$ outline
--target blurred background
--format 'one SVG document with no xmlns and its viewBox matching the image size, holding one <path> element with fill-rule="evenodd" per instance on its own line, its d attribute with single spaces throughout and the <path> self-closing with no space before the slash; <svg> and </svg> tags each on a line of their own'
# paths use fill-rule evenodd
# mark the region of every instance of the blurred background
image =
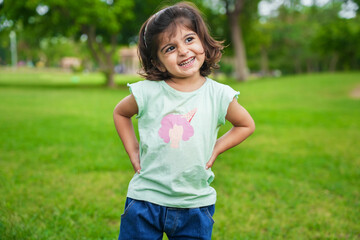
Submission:
<svg viewBox="0 0 360 240">
<path fill-rule="evenodd" d="M 360 66 L 360 46 L 357 42 L 360 38 L 359 1 L 355 0 L 199 0 L 193 1 L 203 12 L 212 34 L 217 40 L 225 40 L 226 47 L 220 69 L 215 74 L 222 74 L 240 81 L 244 81 L 265 76 L 275 76 L 304 73 L 358 70 Z M 0 66 L 6 66 L 36 68 L 55 68 L 80 72 L 89 72 L 98 71 L 103 73 L 106 80 L 106 84 L 110 86 L 114 85 L 114 74 L 136 74 L 139 64 L 136 54 L 136 46 L 139 28 L 146 19 L 164 6 L 174 3 L 178 1 L 128 0 L 115 1 L 111 0 L 86 0 L 69 2 L 57 0 L 40 0 L 24 1 L 0 0 Z"/>
<path fill-rule="evenodd" d="M 214 39 L 225 40 L 226 47 L 218 69 L 210 77 L 241 92 L 237 101 L 249 111 L 256 123 L 256 131 L 249 139 L 220 155 L 212 169 L 216 176 L 212 186 L 217 190 L 217 199 L 213 240 L 281 239 L 285 240 L 324 239 L 360 239 L 360 46 L 360 0 L 197 0 L 193 2 L 201 9 Z M 112 110 L 120 100 L 130 93 L 125 84 L 142 80 L 137 73 L 140 67 L 136 47 L 139 29 L 145 20 L 164 6 L 173 4 L 178 1 L 131 0 L 0 0 L 0 240 L 42 240 L 69 239 L 98 240 L 117 239 L 129 181 L 133 175 L 133 169 L 114 127 Z M 233 127 L 227 123 L 219 129 L 219 137 Z M 133 123 L 137 134 L 137 120 L 134 116 Z"/>
</svg>

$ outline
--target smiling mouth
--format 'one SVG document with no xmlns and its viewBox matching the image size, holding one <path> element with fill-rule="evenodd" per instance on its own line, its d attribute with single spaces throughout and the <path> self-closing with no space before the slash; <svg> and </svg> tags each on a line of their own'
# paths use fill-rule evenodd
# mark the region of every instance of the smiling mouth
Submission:
<svg viewBox="0 0 360 240">
<path fill-rule="evenodd" d="M 180 63 L 179 66 L 183 67 L 187 67 L 187 66 L 191 65 L 191 64 L 195 59 L 195 57 L 191 57 L 187 59 Z"/>
</svg>

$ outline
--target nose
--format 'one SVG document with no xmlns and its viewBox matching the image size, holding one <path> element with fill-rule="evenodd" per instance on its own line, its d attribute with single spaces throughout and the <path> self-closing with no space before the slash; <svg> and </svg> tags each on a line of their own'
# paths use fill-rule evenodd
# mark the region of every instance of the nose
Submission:
<svg viewBox="0 0 360 240">
<path fill-rule="evenodd" d="M 188 53 L 188 49 L 186 45 L 182 44 L 178 46 L 178 51 L 179 55 L 186 55 Z"/>
</svg>

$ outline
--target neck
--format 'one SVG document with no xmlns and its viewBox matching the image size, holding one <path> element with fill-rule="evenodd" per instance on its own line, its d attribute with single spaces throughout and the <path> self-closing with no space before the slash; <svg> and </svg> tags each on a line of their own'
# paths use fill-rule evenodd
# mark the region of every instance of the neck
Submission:
<svg viewBox="0 0 360 240">
<path fill-rule="evenodd" d="M 198 76 L 189 78 L 172 78 L 165 81 L 168 85 L 175 89 L 179 91 L 188 92 L 194 91 L 198 89 L 205 83 L 206 80 L 207 79 L 199 74 Z"/>
</svg>

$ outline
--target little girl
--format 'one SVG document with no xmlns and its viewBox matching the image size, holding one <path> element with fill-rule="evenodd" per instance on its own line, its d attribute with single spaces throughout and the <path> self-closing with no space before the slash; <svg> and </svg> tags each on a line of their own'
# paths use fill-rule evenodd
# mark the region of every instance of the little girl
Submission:
<svg viewBox="0 0 360 240">
<path fill-rule="evenodd" d="M 119 102 L 114 111 L 114 120 L 116 128 L 135 171 L 135 174 L 129 184 L 124 213 L 121 217 L 119 240 L 130 239 L 152 240 L 161 239 L 165 232 L 169 239 L 211 239 L 216 198 L 216 192 L 210 185 L 214 178 L 211 168 L 217 156 L 228 149 L 239 144 L 252 134 L 255 128 L 253 120 L 249 114 L 237 101 L 238 92 L 227 86 L 206 78 L 216 66 L 221 57 L 222 43 L 213 39 L 209 34 L 205 23 L 196 7 L 188 3 L 179 3 L 162 10 L 150 17 L 140 29 L 138 51 L 142 66 L 142 75 L 146 80 L 129 85 L 131 94 Z M 227 119 L 234 127 L 217 140 L 218 128 L 224 124 Z M 136 113 L 137 117 L 140 141 L 137 141 L 131 119 Z"/>
</svg>

